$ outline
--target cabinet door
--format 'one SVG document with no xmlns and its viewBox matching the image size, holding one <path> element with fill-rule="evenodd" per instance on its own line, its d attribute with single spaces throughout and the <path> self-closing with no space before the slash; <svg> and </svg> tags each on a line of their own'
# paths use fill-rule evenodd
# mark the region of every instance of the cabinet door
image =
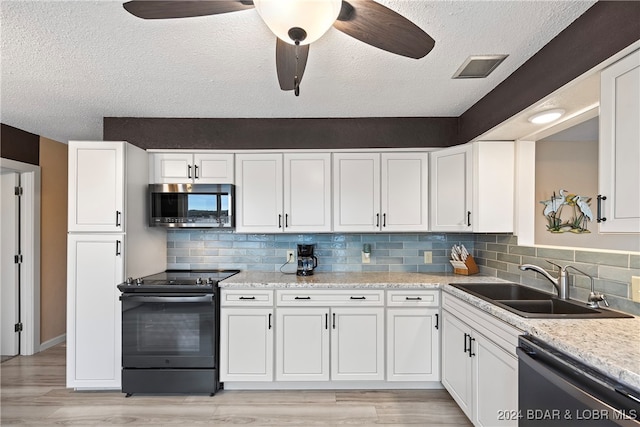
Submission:
<svg viewBox="0 0 640 427">
<path fill-rule="evenodd" d="M 193 154 L 189 153 L 152 153 L 154 183 L 192 183 L 194 174 L 193 161 Z"/>
<path fill-rule="evenodd" d="M 329 381 L 329 308 L 278 308 L 276 315 L 276 381 Z"/>
<path fill-rule="evenodd" d="M 470 144 L 431 152 L 430 169 L 431 180 L 430 184 L 431 192 L 431 231 L 471 231 L 472 181 L 472 148 Z"/>
<path fill-rule="evenodd" d="M 331 380 L 384 380 L 384 308 L 333 308 L 331 314 Z"/>
<path fill-rule="evenodd" d="M 333 188 L 334 206 L 333 225 L 334 231 L 341 231 L 364 232 L 379 231 L 381 222 L 380 201 L 380 155 L 376 153 L 334 153 L 333 158 Z"/>
<path fill-rule="evenodd" d="M 220 381 L 273 381 L 273 308 L 221 308 L 220 351 Z"/>
<path fill-rule="evenodd" d="M 470 420 L 473 415 L 472 410 L 473 406 L 472 395 L 473 391 L 472 384 L 472 360 L 467 352 L 465 352 L 469 341 L 467 337 L 471 330 L 467 325 L 445 310 L 442 313 L 442 383 L 447 390 Z"/>
<path fill-rule="evenodd" d="M 236 211 L 237 215 L 236 232 L 255 232 L 259 233 L 282 232 L 284 227 L 283 206 L 283 163 L 282 154 L 237 154 L 236 159 Z"/>
<path fill-rule="evenodd" d="M 119 388 L 121 384 L 121 310 L 119 298 L 120 293 L 115 285 L 124 281 L 123 235 L 68 235 L 67 321 L 67 388 Z"/>
<path fill-rule="evenodd" d="M 400 308 L 396 309 L 387 309 L 387 381 L 440 381 L 440 376 L 439 354 L 440 352 L 438 327 L 439 329 L 438 309 L 412 308 Z"/>
<path fill-rule="evenodd" d="M 473 368 L 475 380 L 474 406 L 474 425 L 487 427 L 518 426 L 518 420 L 498 420 L 498 413 L 506 411 L 518 412 L 518 365 L 517 358 L 509 354 L 504 350 L 482 335 L 474 332 L 474 340 L 472 344 Z"/>
<path fill-rule="evenodd" d="M 202 153 L 195 153 L 193 156 L 193 164 L 194 168 L 193 175 L 195 183 L 230 184 L 234 184 L 234 154 Z"/>
<path fill-rule="evenodd" d="M 69 169 L 68 196 L 69 200 L 68 225 L 68 231 L 87 232 L 123 232 L 125 228 L 123 211 L 124 207 L 124 163 L 125 159 L 124 142 L 95 141 L 69 141 Z"/>
<path fill-rule="evenodd" d="M 607 218 L 598 224 L 600 232 L 640 232 L 640 191 L 638 187 L 640 180 L 640 169 L 638 165 L 640 153 L 640 51 L 636 51 L 601 72 L 600 130 L 599 147 L 599 192 L 607 199 L 602 201 L 601 217 Z"/>
<path fill-rule="evenodd" d="M 428 227 L 428 153 L 382 153 L 381 158 L 381 171 L 382 231 L 426 231 Z"/>
<path fill-rule="evenodd" d="M 331 232 L 331 155 L 327 153 L 295 154 L 284 154 L 284 194 L 285 232 Z"/>
<path fill-rule="evenodd" d="M 514 232 L 514 197 L 515 175 L 515 143 L 511 141 L 481 141 L 473 143 L 473 203 L 471 219 L 473 232 Z"/>
</svg>

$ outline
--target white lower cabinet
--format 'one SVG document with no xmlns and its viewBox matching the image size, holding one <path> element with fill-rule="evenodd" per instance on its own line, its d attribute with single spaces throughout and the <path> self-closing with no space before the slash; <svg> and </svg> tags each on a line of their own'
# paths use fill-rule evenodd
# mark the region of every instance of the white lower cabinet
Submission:
<svg viewBox="0 0 640 427">
<path fill-rule="evenodd" d="M 371 380 L 384 380 L 384 308 L 345 307 L 321 308 L 306 307 L 302 308 L 285 307 L 277 309 L 276 352 L 276 380 L 281 381 Z"/>
<path fill-rule="evenodd" d="M 243 292 L 231 291 L 228 296 L 223 289 L 220 316 L 220 381 L 273 381 L 273 353 L 274 309 L 268 305 L 273 305 L 272 291 Z"/>
<path fill-rule="evenodd" d="M 518 336 L 522 332 L 446 294 L 443 299 L 442 383 L 475 426 L 497 427 L 502 426 L 517 426 L 517 420 L 500 419 L 499 414 L 518 410 L 518 366 L 515 351 Z"/>
</svg>

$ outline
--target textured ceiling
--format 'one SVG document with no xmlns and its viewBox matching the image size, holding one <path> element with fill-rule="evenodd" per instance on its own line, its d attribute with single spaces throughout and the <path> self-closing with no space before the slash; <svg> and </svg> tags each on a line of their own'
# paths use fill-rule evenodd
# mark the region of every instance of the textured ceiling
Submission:
<svg viewBox="0 0 640 427">
<path fill-rule="evenodd" d="M 379 0 L 385 5 L 413 21 L 436 40 L 435 48 L 424 58 L 417 60 L 397 56 L 366 45 L 334 29 L 312 45 L 299 97 L 279 89 L 275 69 L 275 38 L 253 10 L 206 17 L 166 20 L 142 20 L 127 13 L 117 1 L 2 1 L 0 5 L 1 67 L 0 118 L 3 123 L 63 142 L 72 139 L 102 139 L 102 117 L 330 117 L 459 116 L 503 80 L 591 6 L 595 1 L 457 1 Z M 469 55 L 509 54 L 508 58 L 486 79 L 451 80 L 451 76 Z"/>
</svg>

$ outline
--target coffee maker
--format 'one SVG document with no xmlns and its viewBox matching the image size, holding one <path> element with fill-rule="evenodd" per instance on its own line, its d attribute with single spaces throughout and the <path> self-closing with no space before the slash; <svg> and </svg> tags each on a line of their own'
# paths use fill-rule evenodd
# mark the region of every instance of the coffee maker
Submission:
<svg viewBox="0 0 640 427">
<path fill-rule="evenodd" d="M 313 254 L 314 250 L 314 245 L 308 244 L 297 244 L 297 268 L 296 275 L 301 276 L 308 276 L 313 275 L 313 270 L 318 266 L 317 259 Z"/>
</svg>

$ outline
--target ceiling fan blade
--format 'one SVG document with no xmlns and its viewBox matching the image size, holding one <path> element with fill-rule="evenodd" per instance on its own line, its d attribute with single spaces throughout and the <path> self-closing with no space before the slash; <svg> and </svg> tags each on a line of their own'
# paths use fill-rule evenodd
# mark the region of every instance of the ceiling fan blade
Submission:
<svg viewBox="0 0 640 427">
<path fill-rule="evenodd" d="M 429 53 L 435 45 L 435 41 L 426 33 L 416 25 L 396 12 L 372 0 L 343 0 L 341 12 L 333 26 L 337 29 L 365 43 L 389 52 L 408 57 L 418 59 L 423 57 Z"/>
<path fill-rule="evenodd" d="M 213 15 L 243 10 L 253 8 L 253 1 L 237 0 L 217 0 L 183 1 L 179 0 L 169 1 L 141 0 L 125 2 L 123 6 L 127 11 L 137 17 L 145 19 L 158 19 L 181 18 Z"/>
<path fill-rule="evenodd" d="M 303 74 L 305 69 L 309 51 L 309 45 L 302 45 L 296 46 L 285 42 L 277 37 L 276 52 L 276 62 L 278 79 L 281 89 L 286 91 L 296 89 L 296 76 L 298 85 L 302 79 Z"/>
</svg>

